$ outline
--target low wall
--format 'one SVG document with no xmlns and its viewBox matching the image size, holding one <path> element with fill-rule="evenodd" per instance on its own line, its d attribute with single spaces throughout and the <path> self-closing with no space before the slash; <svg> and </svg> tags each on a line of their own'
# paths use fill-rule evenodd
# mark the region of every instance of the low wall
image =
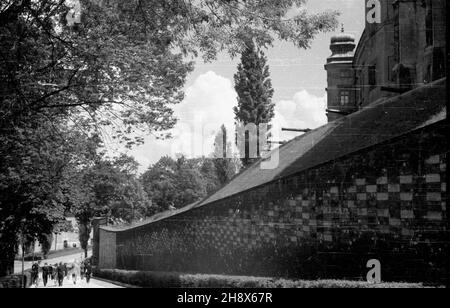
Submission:
<svg viewBox="0 0 450 308">
<path fill-rule="evenodd" d="M 116 233 L 117 238 L 103 232 L 111 243 L 99 245 L 105 249 L 105 258 L 117 248 L 115 268 L 131 270 L 162 271 L 299 278 L 304 279 L 330 278 L 365 279 L 367 260 L 375 258 L 381 261 L 384 281 L 437 281 L 445 276 L 445 264 L 447 256 L 446 163 L 447 146 L 444 127 L 441 123 L 342 158 L 263 186 L 154 223 Z M 105 261 L 101 268 L 108 268 L 110 259 Z"/>
<path fill-rule="evenodd" d="M 116 247 L 116 233 L 114 232 L 104 230 L 100 228 L 98 232 L 99 236 L 99 260 L 98 267 L 105 269 L 112 269 L 117 267 L 116 259 L 117 252 Z"/>
<path fill-rule="evenodd" d="M 20 274 L 16 274 L 0 278 L 0 288 L 23 288 L 23 284 L 25 284 L 25 288 L 29 288 L 31 286 L 32 278 L 31 270 L 27 270 L 25 271 L 24 272 L 24 277 Z"/>
</svg>

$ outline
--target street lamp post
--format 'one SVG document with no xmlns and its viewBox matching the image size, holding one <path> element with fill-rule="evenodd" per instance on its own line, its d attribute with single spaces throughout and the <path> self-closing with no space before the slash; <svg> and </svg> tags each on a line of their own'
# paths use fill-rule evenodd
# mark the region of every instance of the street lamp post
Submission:
<svg viewBox="0 0 450 308">
<path fill-rule="evenodd" d="M 21 239 L 22 255 L 22 288 L 25 288 L 25 284 L 24 267 L 24 250 L 25 252 L 24 245 L 24 239 L 23 230 L 22 232 Z"/>
</svg>

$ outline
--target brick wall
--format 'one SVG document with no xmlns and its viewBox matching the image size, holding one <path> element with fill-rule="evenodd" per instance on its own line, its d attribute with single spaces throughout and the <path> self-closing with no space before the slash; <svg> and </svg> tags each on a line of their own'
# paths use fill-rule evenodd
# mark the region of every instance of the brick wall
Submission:
<svg viewBox="0 0 450 308">
<path fill-rule="evenodd" d="M 447 258 L 446 163 L 447 144 L 441 123 L 415 133 L 357 153 L 255 189 L 158 222 L 117 233 L 117 267 L 122 269 L 287 277 L 302 278 L 365 278 L 367 261 L 372 258 L 378 258 L 382 264 L 383 280 L 437 281 L 444 277 L 444 264 Z"/>
</svg>

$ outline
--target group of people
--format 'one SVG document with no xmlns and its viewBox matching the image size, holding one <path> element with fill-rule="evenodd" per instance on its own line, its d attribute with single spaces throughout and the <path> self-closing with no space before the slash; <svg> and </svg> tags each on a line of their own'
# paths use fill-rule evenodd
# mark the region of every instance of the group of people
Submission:
<svg viewBox="0 0 450 308">
<path fill-rule="evenodd" d="M 73 263 L 69 263 L 49 264 L 45 263 L 44 266 L 41 266 L 41 261 L 32 265 L 31 273 L 32 275 L 32 285 L 38 287 L 41 278 L 45 288 L 49 282 L 49 281 L 53 281 L 55 287 L 56 286 L 63 287 L 64 278 L 70 280 L 71 278 L 75 286 L 79 278 L 82 280 L 86 277 L 86 282 L 89 284 L 92 273 L 92 265 L 88 259 L 81 262 L 81 263 L 75 260 Z"/>
</svg>

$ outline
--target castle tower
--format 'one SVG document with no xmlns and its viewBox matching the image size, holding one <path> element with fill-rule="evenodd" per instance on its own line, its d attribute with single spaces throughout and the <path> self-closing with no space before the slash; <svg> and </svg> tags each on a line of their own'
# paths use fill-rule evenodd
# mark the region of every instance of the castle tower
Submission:
<svg viewBox="0 0 450 308">
<path fill-rule="evenodd" d="M 331 122 L 341 117 L 351 113 L 357 109 L 356 104 L 354 81 L 354 71 L 352 67 L 354 56 L 354 52 L 356 45 L 354 36 L 350 34 L 345 34 L 343 26 L 341 32 L 341 33 L 331 38 L 331 43 L 330 47 L 332 54 L 327 60 L 325 67 L 328 79 L 327 96 L 328 96 L 327 113 L 328 121 Z"/>
</svg>

